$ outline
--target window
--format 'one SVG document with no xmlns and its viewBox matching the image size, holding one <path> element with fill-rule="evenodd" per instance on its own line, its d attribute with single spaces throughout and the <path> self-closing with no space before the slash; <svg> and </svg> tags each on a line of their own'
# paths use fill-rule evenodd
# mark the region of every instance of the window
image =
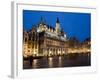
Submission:
<svg viewBox="0 0 100 80">
<path fill-rule="evenodd" d="M 30 52 L 30 50 L 27 51 Z"/>
</svg>

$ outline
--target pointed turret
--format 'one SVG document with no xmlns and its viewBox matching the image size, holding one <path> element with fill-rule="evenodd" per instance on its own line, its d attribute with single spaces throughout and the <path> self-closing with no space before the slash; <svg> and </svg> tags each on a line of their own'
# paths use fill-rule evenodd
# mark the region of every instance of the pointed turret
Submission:
<svg viewBox="0 0 100 80">
<path fill-rule="evenodd" d="M 44 21 L 42 16 L 41 15 L 40 23 L 43 24 L 44 24 Z"/>
<path fill-rule="evenodd" d="M 59 35 L 60 35 L 61 32 L 60 27 L 60 22 L 58 17 L 57 16 L 56 25 L 56 34 Z"/>
<path fill-rule="evenodd" d="M 57 19 L 56 23 L 60 23 L 59 20 L 58 16 Z"/>
<path fill-rule="evenodd" d="M 41 16 L 40 23 L 39 22 L 39 26 L 38 29 L 39 27 L 38 31 L 46 31 L 47 28 L 46 23 L 44 17 Z"/>
</svg>

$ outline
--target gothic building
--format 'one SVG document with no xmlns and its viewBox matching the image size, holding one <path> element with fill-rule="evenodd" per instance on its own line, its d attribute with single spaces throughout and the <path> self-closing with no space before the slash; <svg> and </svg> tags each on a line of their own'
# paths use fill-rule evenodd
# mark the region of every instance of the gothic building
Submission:
<svg viewBox="0 0 100 80">
<path fill-rule="evenodd" d="M 33 25 L 32 29 L 28 31 L 23 30 L 23 53 L 24 57 L 27 57 L 31 55 L 34 56 L 47 56 L 60 55 L 67 54 L 67 38 L 65 32 L 64 33 L 63 29 L 61 29 L 59 18 L 57 18 L 56 23 L 56 24 L 55 28 L 47 24 L 46 23 L 43 19 L 42 17 L 39 23 L 40 24 L 34 25 Z"/>
</svg>

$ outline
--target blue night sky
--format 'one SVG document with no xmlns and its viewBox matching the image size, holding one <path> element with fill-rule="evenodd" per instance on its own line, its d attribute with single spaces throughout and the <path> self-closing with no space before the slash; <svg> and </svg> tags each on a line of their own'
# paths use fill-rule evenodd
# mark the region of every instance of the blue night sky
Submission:
<svg viewBox="0 0 100 80">
<path fill-rule="evenodd" d="M 80 41 L 82 41 L 89 37 L 91 37 L 91 14 L 89 13 L 83 13 L 67 12 L 59 12 L 43 11 L 37 11 L 27 10 L 23 10 L 23 26 L 25 30 L 28 30 L 32 28 L 32 25 L 37 25 L 40 21 L 42 16 L 44 20 L 45 20 L 46 24 L 50 25 L 54 27 L 55 27 L 57 18 L 58 16 L 60 23 L 62 29 L 63 27 L 64 32 L 66 33 L 68 37 L 75 37 Z"/>
</svg>

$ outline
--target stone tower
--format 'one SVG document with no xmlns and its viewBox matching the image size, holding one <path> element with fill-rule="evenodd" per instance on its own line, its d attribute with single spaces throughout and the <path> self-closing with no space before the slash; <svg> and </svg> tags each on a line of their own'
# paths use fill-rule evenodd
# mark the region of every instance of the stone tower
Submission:
<svg viewBox="0 0 100 80">
<path fill-rule="evenodd" d="M 57 18 L 56 25 L 56 34 L 59 35 L 60 35 L 61 31 L 60 26 L 59 18 Z"/>
</svg>

